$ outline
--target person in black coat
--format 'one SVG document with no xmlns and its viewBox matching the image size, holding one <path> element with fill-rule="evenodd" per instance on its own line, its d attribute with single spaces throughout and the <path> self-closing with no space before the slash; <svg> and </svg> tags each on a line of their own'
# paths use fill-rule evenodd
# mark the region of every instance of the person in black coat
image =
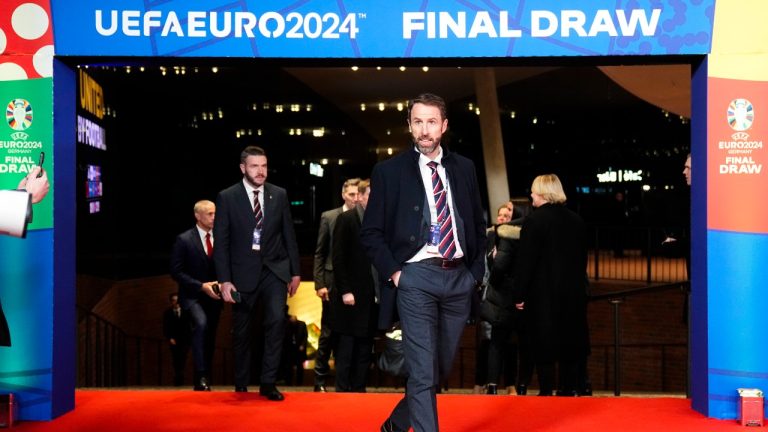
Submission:
<svg viewBox="0 0 768 432">
<path fill-rule="evenodd" d="M 333 259 L 335 286 L 331 299 L 332 313 L 331 323 L 332 331 L 337 335 L 336 362 L 336 392 L 366 392 L 367 373 L 370 366 L 374 332 L 377 327 L 377 310 L 375 290 L 375 280 L 371 264 L 360 244 L 359 234 L 370 191 L 370 182 L 364 179 L 358 183 L 358 205 L 352 210 L 342 213 L 336 221 L 333 237 Z"/>
<path fill-rule="evenodd" d="M 176 239 L 171 256 L 170 274 L 179 286 L 179 303 L 189 318 L 192 326 L 192 350 L 195 374 L 193 390 L 198 391 L 210 391 L 210 385 L 213 355 L 215 348 L 215 338 L 223 305 L 220 296 L 213 290 L 217 283 L 213 259 L 213 248 L 214 240 L 212 231 L 215 217 L 215 204 L 207 200 L 200 200 L 194 206 L 195 226 L 179 235 Z"/>
<path fill-rule="evenodd" d="M 170 307 L 166 309 L 163 315 L 163 334 L 169 345 L 172 357 L 172 363 L 174 371 L 174 377 L 173 381 L 175 386 L 182 386 L 184 379 L 184 373 L 187 356 L 189 350 L 190 330 L 189 320 L 187 314 L 181 309 L 177 292 L 169 295 Z"/>
<path fill-rule="evenodd" d="M 536 365 L 540 386 L 540 395 L 551 395 L 555 387 L 555 363 L 560 371 L 559 394 L 575 395 L 577 391 L 578 368 L 589 353 L 589 340 L 586 309 L 587 302 L 586 271 L 587 262 L 586 227 L 581 217 L 564 206 L 566 198 L 559 178 L 553 174 L 537 176 L 532 185 L 531 196 L 536 210 L 526 218 L 521 231 L 520 245 L 515 272 L 514 301 L 521 310 L 526 331 L 523 343 L 530 348 Z"/>
<path fill-rule="evenodd" d="M 214 260 L 223 300 L 233 304 L 233 345 L 235 369 L 235 392 L 247 392 L 250 381 L 251 359 L 251 340 L 258 303 L 263 307 L 264 352 L 260 380 L 260 394 L 273 401 L 283 401 L 285 396 L 275 387 L 285 330 L 284 308 L 288 297 L 295 294 L 300 282 L 300 257 L 286 190 L 266 182 L 268 171 L 266 152 L 258 146 L 248 146 L 241 153 L 240 164 L 243 180 L 218 193 L 216 204 L 217 213 L 214 234 L 216 241 Z"/>
<path fill-rule="evenodd" d="M 448 150 L 441 141 L 448 127 L 447 110 L 444 99 L 432 94 L 422 94 L 409 102 L 408 121 L 413 147 L 375 166 L 371 178 L 372 191 L 361 230 L 360 239 L 382 282 L 379 323 L 380 328 L 390 328 L 395 318 L 395 304 L 402 328 L 406 368 L 409 375 L 406 384 L 406 394 L 382 425 L 384 431 L 407 431 L 411 425 L 416 432 L 438 430 L 437 405 L 436 396 L 441 380 L 449 375 L 470 310 L 472 294 L 483 278 L 485 270 L 486 228 L 475 167 L 472 161 Z"/>
</svg>

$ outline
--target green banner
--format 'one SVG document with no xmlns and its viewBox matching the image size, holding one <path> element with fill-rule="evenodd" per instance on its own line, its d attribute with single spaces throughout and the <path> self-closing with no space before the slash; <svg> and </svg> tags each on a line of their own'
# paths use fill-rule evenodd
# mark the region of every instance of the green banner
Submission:
<svg viewBox="0 0 768 432">
<path fill-rule="evenodd" d="M 51 185 L 50 191 L 45 198 L 34 206 L 33 221 L 28 225 L 28 230 L 53 228 L 53 196 L 54 192 L 53 177 L 53 135 L 52 78 L 47 78 L 14 81 L 0 81 L 0 104 L 5 107 L 5 116 L 0 125 L 0 189 L 17 189 L 21 181 L 39 162 L 41 152 L 45 153 L 44 169 Z"/>
</svg>

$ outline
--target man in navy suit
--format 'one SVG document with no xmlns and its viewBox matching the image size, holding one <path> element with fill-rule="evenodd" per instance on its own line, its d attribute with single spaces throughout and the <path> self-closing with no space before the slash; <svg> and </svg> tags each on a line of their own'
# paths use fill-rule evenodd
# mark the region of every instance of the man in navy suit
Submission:
<svg viewBox="0 0 768 432">
<path fill-rule="evenodd" d="M 214 251 L 214 259 L 222 297 L 225 302 L 233 303 L 233 344 L 235 367 L 235 392 L 246 392 L 250 381 L 252 320 L 258 303 L 263 307 L 264 352 L 260 380 L 260 394 L 274 401 L 281 401 L 285 396 L 275 387 L 283 344 L 286 295 L 294 295 L 300 283 L 299 253 L 286 190 L 267 182 L 267 158 L 263 148 L 250 145 L 241 152 L 240 164 L 243 180 L 219 193 L 216 201 L 217 215 L 214 230 L 217 246 Z"/>
<path fill-rule="evenodd" d="M 194 391 L 210 391 L 210 376 L 215 345 L 215 338 L 222 307 L 221 297 L 214 291 L 214 286 L 217 282 L 213 259 L 213 228 L 216 208 L 213 202 L 206 200 L 200 200 L 194 206 L 195 226 L 179 235 L 176 239 L 171 256 L 171 276 L 179 284 L 180 304 L 192 323 L 192 351 L 195 370 Z"/>
<path fill-rule="evenodd" d="M 395 304 L 403 332 L 406 369 L 408 373 L 405 395 L 381 427 L 381 431 L 405 431 L 412 426 L 416 432 L 438 431 L 436 395 L 441 378 L 448 376 L 470 309 L 471 294 L 483 277 L 486 234 L 478 184 L 474 165 L 469 159 L 448 151 L 440 142 L 448 124 L 444 99 L 432 94 L 422 94 L 408 103 L 408 123 L 414 147 L 375 166 L 371 181 L 371 193 L 360 233 L 361 242 L 382 280 L 388 280 L 381 290 L 379 328 L 387 328 L 393 323 Z"/>
</svg>

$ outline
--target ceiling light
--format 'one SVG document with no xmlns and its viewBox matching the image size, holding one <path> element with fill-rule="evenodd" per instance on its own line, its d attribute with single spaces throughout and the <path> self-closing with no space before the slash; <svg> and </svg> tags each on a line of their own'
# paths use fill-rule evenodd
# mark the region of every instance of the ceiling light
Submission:
<svg viewBox="0 0 768 432">
<path fill-rule="evenodd" d="M 219 70 L 218 67 L 214 67 L 216 66 L 212 67 L 212 69 L 211 69 L 213 73 L 218 73 Z"/>
<path fill-rule="evenodd" d="M 339 159 L 338 161 L 338 165 L 343 165 L 343 159 Z"/>
<path fill-rule="evenodd" d="M 475 109 L 475 113 L 476 115 L 480 115 L 480 108 L 478 107 L 476 108 Z"/>
<path fill-rule="evenodd" d="M 312 106 L 311 104 L 307 104 L 306 106 L 306 110 L 307 112 L 311 112 L 312 110 Z"/>
<path fill-rule="evenodd" d="M 391 147 L 387 149 L 387 153 L 388 155 L 392 155 L 393 154 L 393 150 Z"/>
<path fill-rule="evenodd" d="M 400 66 L 399 69 L 401 71 L 405 71 L 406 69 L 406 67 L 404 66 Z"/>
<path fill-rule="evenodd" d="M 427 66 L 423 66 L 422 69 L 424 72 L 428 72 L 429 71 L 429 67 Z"/>
<path fill-rule="evenodd" d="M 511 111 L 510 114 L 510 118 L 514 119 L 515 117 L 516 119 L 516 113 L 515 111 Z"/>
<path fill-rule="evenodd" d="M 378 71 L 379 71 L 383 68 L 381 66 L 377 66 L 376 69 Z"/>
<path fill-rule="evenodd" d="M 385 104 L 382 102 L 381 101 L 378 105 L 378 107 L 380 111 L 384 111 L 385 109 Z"/>
<path fill-rule="evenodd" d="M 353 71 L 358 71 L 359 67 L 358 69 L 358 66 L 352 66 L 351 69 Z"/>
<path fill-rule="evenodd" d="M 538 121 L 537 117 L 533 117 L 532 122 L 533 124 L 537 124 L 538 122 Z"/>
<path fill-rule="evenodd" d="M 404 107 L 404 106 L 402 102 L 398 102 L 400 103 L 397 103 L 397 109 L 398 111 L 402 111 Z"/>
<path fill-rule="evenodd" d="M 360 109 L 361 111 L 365 111 L 366 109 L 366 107 L 364 103 L 360 105 Z"/>
<path fill-rule="evenodd" d="M 321 164 L 323 165 L 327 165 L 328 164 L 328 160 L 329 159 L 325 158 L 321 160 Z"/>
</svg>

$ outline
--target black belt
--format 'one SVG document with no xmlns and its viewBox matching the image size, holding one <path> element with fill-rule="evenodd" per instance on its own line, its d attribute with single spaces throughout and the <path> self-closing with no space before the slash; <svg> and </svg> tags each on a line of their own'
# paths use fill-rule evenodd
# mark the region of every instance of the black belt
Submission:
<svg viewBox="0 0 768 432">
<path fill-rule="evenodd" d="M 419 261 L 421 263 L 438 266 L 447 269 L 454 268 L 464 263 L 464 258 L 462 257 L 460 258 L 451 259 L 437 258 L 429 258 Z"/>
</svg>

